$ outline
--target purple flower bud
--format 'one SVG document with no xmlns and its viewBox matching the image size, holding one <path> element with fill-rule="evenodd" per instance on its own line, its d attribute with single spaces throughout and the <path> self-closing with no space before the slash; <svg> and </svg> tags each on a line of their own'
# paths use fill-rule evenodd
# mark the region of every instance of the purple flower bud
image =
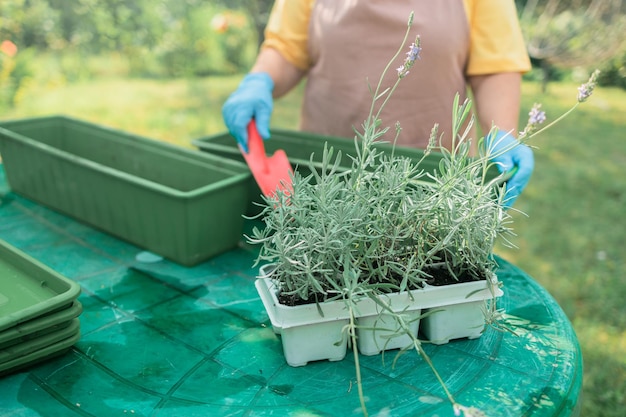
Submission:
<svg viewBox="0 0 626 417">
<path fill-rule="evenodd" d="M 420 53 L 422 49 L 420 45 L 421 45 L 421 40 L 419 36 L 417 36 L 415 42 L 410 45 L 409 50 L 406 54 L 407 55 L 402 66 L 397 69 L 399 79 L 400 78 L 404 78 L 409 73 L 409 69 L 412 67 L 416 60 L 420 58 Z"/>
<path fill-rule="evenodd" d="M 546 118 L 545 112 L 540 110 L 539 111 L 540 105 L 535 104 L 529 113 L 529 118 L 528 123 L 532 125 L 536 125 L 545 122 Z"/>
<path fill-rule="evenodd" d="M 524 130 L 519 133 L 518 137 L 521 141 L 525 139 L 534 132 L 535 132 L 538 126 L 546 121 L 546 116 L 545 112 L 540 110 L 542 104 L 535 103 L 529 113 L 529 118 Z"/>
<path fill-rule="evenodd" d="M 597 78 L 600 72 L 597 68 L 591 75 L 587 83 L 582 84 L 578 89 L 578 94 L 577 98 L 578 102 L 583 102 L 587 100 L 591 96 L 594 89 L 597 83 Z"/>
<path fill-rule="evenodd" d="M 404 78 L 405 76 L 409 74 L 409 72 L 405 65 L 402 66 L 397 68 L 398 76 L 400 78 Z"/>
</svg>

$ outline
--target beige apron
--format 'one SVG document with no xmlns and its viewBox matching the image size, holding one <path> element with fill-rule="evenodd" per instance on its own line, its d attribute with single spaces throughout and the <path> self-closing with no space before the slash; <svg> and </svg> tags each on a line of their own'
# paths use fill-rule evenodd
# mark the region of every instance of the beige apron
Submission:
<svg viewBox="0 0 626 417">
<path fill-rule="evenodd" d="M 452 103 L 455 95 L 459 91 L 462 100 L 467 96 L 464 72 L 469 52 L 469 28 L 462 0 L 412 0 L 408 1 L 372 0 L 317 0 L 313 8 L 309 30 L 309 51 L 313 64 L 308 76 L 302 112 L 302 130 L 327 135 L 354 137 L 353 126 L 362 131 L 362 125 L 369 113 L 371 98 L 367 83 L 374 89 L 383 70 L 400 45 L 405 33 L 410 12 L 414 10 L 415 16 L 407 44 L 388 72 L 383 85 L 390 88 L 397 79 L 397 68 L 402 65 L 409 45 L 419 33 L 422 41 L 421 57 L 402 81 L 381 115 L 382 125 L 391 128 L 385 139 L 393 141 L 396 121 L 403 127 L 397 144 L 422 148 L 426 146 L 434 123 L 440 123 L 440 133 L 444 133 L 446 147 L 450 140 Z"/>
</svg>

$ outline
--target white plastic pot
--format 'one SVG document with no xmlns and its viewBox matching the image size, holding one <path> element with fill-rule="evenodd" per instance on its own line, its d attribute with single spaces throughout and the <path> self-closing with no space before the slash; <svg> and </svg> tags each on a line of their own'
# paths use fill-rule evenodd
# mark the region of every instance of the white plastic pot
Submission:
<svg viewBox="0 0 626 417">
<path fill-rule="evenodd" d="M 355 315 L 357 330 L 357 347 L 363 355 L 376 355 L 383 351 L 409 347 L 420 330 L 433 343 L 442 344 L 454 339 L 466 337 L 473 338 L 480 337 L 485 323 L 483 308 L 486 300 L 501 296 L 502 292 L 497 284 L 495 274 L 492 279 L 444 286 L 429 286 L 416 290 L 380 295 L 377 303 L 366 296 L 356 301 Z M 281 336 L 284 354 L 288 364 L 292 366 L 305 366 L 309 361 L 324 360 L 338 361 L 346 356 L 348 336 L 345 328 L 349 324 L 350 314 L 346 303 L 342 300 L 291 306 L 282 305 L 277 298 L 277 285 L 271 277 L 272 265 L 264 265 L 260 271 L 260 276 L 254 283 L 270 319 L 274 332 Z M 402 317 L 403 326 L 399 325 L 395 315 Z M 431 314 L 422 316 L 423 311 Z"/>
</svg>

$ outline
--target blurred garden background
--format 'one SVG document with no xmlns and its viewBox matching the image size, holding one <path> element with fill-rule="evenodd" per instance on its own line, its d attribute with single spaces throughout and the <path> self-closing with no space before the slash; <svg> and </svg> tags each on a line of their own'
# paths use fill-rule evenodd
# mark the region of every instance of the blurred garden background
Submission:
<svg viewBox="0 0 626 417">
<path fill-rule="evenodd" d="M 520 0 L 516 1 L 534 70 L 524 76 L 521 125 L 526 124 L 527 112 L 535 102 L 540 102 L 550 122 L 576 102 L 577 88 L 596 67 L 601 70 L 599 85 L 590 100 L 563 122 L 535 138 L 536 168 L 532 181 L 515 206 L 521 213 L 514 213 L 517 249 L 499 246 L 498 253 L 527 271 L 555 297 L 574 325 L 581 344 L 585 364 L 582 413 L 584 417 L 622 417 L 626 409 L 626 130 L 626 7 L 621 0 Z M 225 132 L 220 107 L 254 61 L 272 0 L 1 0 L 0 5 L 0 120 L 62 114 L 192 148 L 191 140 L 207 135 Z M 297 129 L 302 87 L 276 102 L 272 126 Z"/>
</svg>

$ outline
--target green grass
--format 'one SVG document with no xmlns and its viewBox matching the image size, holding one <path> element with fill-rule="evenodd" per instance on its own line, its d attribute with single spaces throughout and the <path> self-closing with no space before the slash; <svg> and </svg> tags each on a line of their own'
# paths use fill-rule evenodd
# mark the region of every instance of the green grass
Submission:
<svg viewBox="0 0 626 417">
<path fill-rule="evenodd" d="M 27 117 L 61 114 L 108 126 L 187 147 L 192 147 L 191 141 L 199 137 L 227 131 L 221 116 L 221 105 L 236 87 L 241 77 L 211 77 L 203 79 L 177 80 L 165 81 L 145 79 L 124 79 L 114 78 L 70 84 L 62 83 L 50 83 L 31 87 L 21 96 L 18 105 L 0 114 L 0 120 Z M 293 129 L 297 128 L 299 115 L 300 88 L 276 106 L 273 125 Z"/>
<path fill-rule="evenodd" d="M 536 152 L 536 169 L 530 184 L 516 206 L 529 216 L 516 215 L 515 228 L 519 236 L 517 250 L 499 249 L 499 253 L 524 269 L 548 290 L 557 300 L 573 323 L 582 348 L 585 365 L 582 416 L 623 416 L 626 405 L 626 284 L 626 221 L 624 215 L 626 207 L 626 118 L 626 92 L 614 89 L 597 89 L 595 94 L 563 122 L 535 138 Z M 540 95 L 538 86 L 531 84 L 524 87 L 524 107 L 529 108 L 535 101 L 543 103 L 543 108 L 548 114 L 559 115 L 574 99 L 576 85 L 550 85 L 548 94 Z"/>
<path fill-rule="evenodd" d="M 626 93 L 620 90 L 598 88 L 590 100 L 582 105 L 566 120 L 532 140 L 536 149 L 536 169 L 530 184 L 515 206 L 527 215 L 514 213 L 517 250 L 498 246 L 497 252 L 529 273 L 553 295 L 572 321 L 582 347 L 585 364 L 582 417 L 621 417 L 626 409 L 626 284 L 626 222 L 625 218 L 626 196 Z M 120 79 L 98 80 L 76 84 L 52 84 L 34 87 L 21 96 L 20 104 L 0 115 L 0 120 L 54 114 L 64 114 L 122 129 L 156 139 L 191 147 L 191 139 L 226 131 L 221 118 L 221 104 L 236 87 L 240 77 L 217 77 L 208 79 L 163 81 Z M 529 109 L 534 102 L 542 102 L 549 119 L 557 117 L 575 102 L 576 84 L 551 84 L 547 94 L 541 94 L 537 84 L 525 83 L 523 90 L 523 109 Z M 276 103 L 272 126 L 293 129 L 297 128 L 302 88 Z M 524 113 L 521 118 L 523 125 L 526 118 Z"/>
</svg>

